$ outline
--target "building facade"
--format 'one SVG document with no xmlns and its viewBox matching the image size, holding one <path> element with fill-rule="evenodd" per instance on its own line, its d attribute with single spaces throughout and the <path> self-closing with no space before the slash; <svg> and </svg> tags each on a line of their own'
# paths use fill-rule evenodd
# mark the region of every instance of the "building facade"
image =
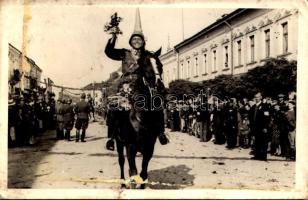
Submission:
<svg viewBox="0 0 308 200">
<path fill-rule="evenodd" d="M 13 92 L 14 88 L 21 88 L 23 84 L 23 89 L 30 89 L 31 87 L 31 79 L 37 81 L 35 82 L 40 82 L 41 80 L 42 71 L 38 65 L 30 58 L 22 54 L 22 52 L 20 51 L 15 47 L 11 44 L 9 44 L 9 77 L 13 76 L 14 70 L 19 70 L 20 74 L 23 74 L 19 83 L 15 84 L 13 88 L 9 88 L 9 91 Z M 29 67 L 29 71 L 25 71 L 22 66 L 23 58 L 28 63 L 26 63 Z M 11 87 L 10 84 L 9 87 Z"/>
<path fill-rule="evenodd" d="M 253 68 L 263 64 L 267 59 L 274 58 L 284 57 L 289 60 L 297 60 L 298 10 L 276 9 L 238 9 L 228 14 L 223 16 L 215 22 L 189 38 L 174 46 L 174 49 L 162 55 L 160 58 L 164 66 L 164 72 L 163 79 L 166 86 L 172 81 L 178 79 L 183 79 L 197 82 L 212 79 L 221 74 L 230 74 L 235 75 L 244 73 Z"/>
</svg>

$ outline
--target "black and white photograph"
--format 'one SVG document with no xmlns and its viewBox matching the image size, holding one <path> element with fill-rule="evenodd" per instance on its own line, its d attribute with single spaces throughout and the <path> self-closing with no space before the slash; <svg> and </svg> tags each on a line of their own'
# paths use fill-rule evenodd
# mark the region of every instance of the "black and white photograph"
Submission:
<svg viewBox="0 0 308 200">
<path fill-rule="evenodd" d="M 0 3 L 1 70 L 1 106 L 0 179 L 0 198 L 110 198 L 114 199 L 139 198 L 246 198 L 289 198 L 307 199 L 307 116 L 308 100 L 306 83 L 307 69 L 307 31 L 305 26 L 308 18 L 306 1 L 261 1 L 245 5 L 238 2 L 216 1 L 217 5 L 201 1 L 192 2 L 188 1 L 132 1 L 79 1 L 57 0 L 44 1 L 30 0 L 13 0 Z"/>
</svg>

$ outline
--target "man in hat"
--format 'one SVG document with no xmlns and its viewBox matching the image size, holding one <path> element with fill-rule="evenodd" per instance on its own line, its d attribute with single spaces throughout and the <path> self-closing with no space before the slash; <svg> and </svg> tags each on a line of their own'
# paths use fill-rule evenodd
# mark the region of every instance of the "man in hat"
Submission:
<svg viewBox="0 0 308 200">
<path fill-rule="evenodd" d="M 63 106 L 63 112 L 64 130 L 64 138 L 68 140 L 69 141 L 71 141 L 70 137 L 70 133 L 73 127 L 74 123 L 74 109 L 72 105 L 71 106 L 72 100 L 73 99 L 68 98 Z"/>
<path fill-rule="evenodd" d="M 251 109 L 252 119 L 250 125 L 251 123 L 251 131 L 253 131 L 253 135 L 255 136 L 255 146 L 254 155 L 251 159 L 257 160 L 261 160 L 266 161 L 267 159 L 267 154 L 268 142 L 270 127 L 271 113 L 269 108 L 266 104 L 262 103 L 262 97 L 261 93 L 256 93 L 255 98 L 256 103 Z"/>
<path fill-rule="evenodd" d="M 16 143 L 16 127 L 18 123 L 18 116 L 17 107 L 14 99 L 11 95 L 9 98 L 8 105 L 8 146 L 11 147 L 15 145 Z"/>
<path fill-rule="evenodd" d="M 288 111 L 288 107 L 285 101 L 286 99 L 285 100 L 285 95 L 283 94 L 279 94 L 278 97 L 278 103 L 280 107 L 280 109 L 284 112 Z"/>
<path fill-rule="evenodd" d="M 296 152 L 296 147 L 295 143 L 296 139 L 296 117 L 294 107 L 295 109 L 295 101 L 291 100 L 293 101 L 289 101 L 288 106 L 288 112 L 287 110 L 286 115 L 288 122 L 288 153 L 285 157 L 289 160 L 295 160 Z"/>
<path fill-rule="evenodd" d="M 18 110 L 19 122 L 17 132 L 17 141 L 18 145 L 25 145 L 23 144 L 29 145 L 31 136 L 34 134 L 34 116 L 33 109 L 29 103 L 30 103 L 30 97 L 28 93 L 24 91 L 23 96 L 20 97 L 18 106 Z"/>
<path fill-rule="evenodd" d="M 63 101 L 60 97 L 57 101 L 56 105 L 55 106 L 55 110 L 57 125 L 56 132 L 57 130 L 57 135 L 56 139 L 60 140 L 63 139 L 64 139 L 64 135 L 63 130 L 64 126 L 63 119 Z"/>
<path fill-rule="evenodd" d="M 80 129 L 82 130 L 81 137 L 81 142 L 86 142 L 85 139 L 86 130 L 88 126 L 90 109 L 90 105 L 85 101 L 86 95 L 83 93 L 82 92 L 80 101 L 76 104 L 75 112 L 77 116 L 76 123 L 75 122 L 76 134 L 76 142 L 79 142 L 80 136 Z"/>
<path fill-rule="evenodd" d="M 90 106 L 90 114 L 92 113 L 93 118 L 93 122 L 97 121 L 95 119 L 95 112 L 94 103 L 94 99 L 90 96 L 92 95 L 88 93 L 87 96 L 87 101 Z M 91 115 L 90 116 L 91 119 Z"/>
<path fill-rule="evenodd" d="M 154 53 L 150 52 L 145 49 L 146 41 L 145 43 L 144 35 L 142 31 L 139 10 L 137 10 L 136 14 L 136 18 L 134 31 L 131 36 L 129 42 L 131 49 L 115 49 L 115 45 L 117 37 L 115 33 L 113 36 L 108 42 L 105 49 L 105 54 L 110 58 L 114 60 L 122 61 L 122 79 L 123 83 L 129 83 L 132 92 L 131 93 L 130 103 L 134 106 L 133 100 L 136 95 L 142 94 L 144 89 L 141 85 L 144 84 L 139 81 L 143 79 L 140 76 L 140 69 L 145 68 L 143 60 L 147 56 L 158 56 L 155 54 L 160 54 L 160 50 Z M 155 127 L 159 133 L 159 139 L 162 145 L 169 143 L 167 138 L 164 133 L 164 118 L 163 109 L 161 109 L 161 112 L 156 112 L 157 116 L 155 123 Z M 143 116 L 143 112 L 133 108 L 130 115 L 131 117 L 134 112 L 138 117 Z M 162 81 L 158 81 L 160 85 L 158 93 L 163 93 L 162 91 L 164 87 Z M 158 73 L 154 73 L 157 80 L 161 80 Z M 157 70 L 162 72 L 162 66 Z M 123 86 L 124 84 L 119 85 Z"/>
<path fill-rule="evenodd" d="M 46 110 L 46 104 L 44 100 L 43 102 L 43 97 L 40 95 L 37 99 L 34 105 L 34 112 L 36 117 L 38 121 L 38 128 L 40 133 L 43 133 L 44 132 L 44 128 L 46 127 L 44 123 L 45 114 Z"/>
</svg>

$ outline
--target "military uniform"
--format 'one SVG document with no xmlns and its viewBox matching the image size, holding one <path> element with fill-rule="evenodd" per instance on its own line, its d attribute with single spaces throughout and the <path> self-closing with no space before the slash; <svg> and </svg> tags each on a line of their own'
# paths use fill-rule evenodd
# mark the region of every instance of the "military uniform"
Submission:
<svg viewBox="0 0 308 200">
<path fill-rule="evenodd" d="M 58 101 L 55 106 L 56 119 L 57 123 L 57 139 L 62 139 L 64 138 L 64 134 L 63 132 L 64 128 L 63 111 L 63 103 L 60 101 Z"/>
<path fill-rule="evenodd" d="M 139 102 L 134 98 L 141 94 L 146 98 L 152 100 L 149 90 L 145 83 L 144 78 L 147 75 L 154 73 L 156 77 L 152 77 L 148 80 L 150 85 L 154 85 L 155 79 L 158 75 L 162 73 L 162 65 L 157 65 L 157 71 L 159 72 L 147 71 L 146 66 L 150 64 L 145 62 L 147 62 L 146 58 L 154 58 L 154 53 L 145 50 L 144 45 L 139 49 L 115 49 L 116 37 L 109 39 L 105 49 L 105 54 L 110 58 L 114 60 L 122 61 L 122 73 L 121 82 L 118 89 L 124 91 L 121 93 L 128 97 L 128 98 L 132 108 L 129 113 L 129 119 L 134 129 L 137 133 L 141 133 L 140 136 L 143 137 L 148 131 L 152 131 L 158 134 L 160 138 L 165 138 L 164 131 L 164 118 L 163 107 L 159 110 L 153 111 L 148 110 L 152 105 L 152 101 L 146 101 L 146 105 L 139 107 L 134 103 Z M 161 80 L 158 79 L 156 93 L 165 96 L 165 88 Z M 131 43 L 133 36 L 140 36 L 144 41 L 144 37 L 142 33 L 134 33 L 131 37 L 129 44 L 133 45 Z M 155 117 L 155 122 L 151 119 Z"/>
<path fill-rule="evenodd" d="M 74 107 L 69 103 L 67 103 L 63 105 L 63 116 L 64 126 L 65 136 L 64 134 L 66 140 L 70 141 L 70 132 L 73 128 L 74 124 Z"/>
<path fill-rule="evenodd" d="M 77 128 L 76 135 L 76 142 L 79 142 L 80 133 L 80 129 L 82 129 L 81 140 L 83 142 L 85 142 L 85 136 L 86 130 L 88 126 L 90 109 L 91 109 L 89 104 L 86 102 L 84 98 L 83 98 L 76 104 L 76 108 L 75 110 L 77 117 L 75 125 L 76 130 Z"/>
</svg>

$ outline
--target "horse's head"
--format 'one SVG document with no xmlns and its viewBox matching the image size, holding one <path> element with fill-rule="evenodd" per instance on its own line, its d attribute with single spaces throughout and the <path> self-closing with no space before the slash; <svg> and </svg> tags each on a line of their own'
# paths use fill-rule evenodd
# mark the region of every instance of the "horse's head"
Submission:
<svg viewBox="0 0 308 200">
<path fill-rule="evenodd" d="M 162 68 L 163 66 L 159 59 L 159 57 L 161 53 L 161 47 L 160 49 L 153 53 L 150 53 L 146 54 L 145 59 L 142 61 L 144 62 L 143 65 L 144 66 L 143 71 L 143 76 L 145 80 L 149 87 L 154 88 L 160 83 L 162 83 L 161 79 L 163 69 Z"/>
</svg>

